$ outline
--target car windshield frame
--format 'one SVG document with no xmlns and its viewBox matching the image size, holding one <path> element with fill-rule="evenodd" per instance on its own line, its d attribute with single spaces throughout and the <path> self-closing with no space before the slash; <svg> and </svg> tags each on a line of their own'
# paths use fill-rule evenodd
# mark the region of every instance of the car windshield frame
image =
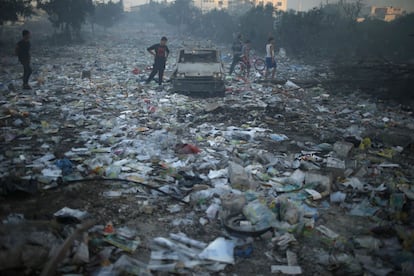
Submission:
<svg viewBox="0 0 414 276">
<path fill-rule="evenodd" d="M 218 58 L 217 50 L 211 50 L 198 49 L 194 50 L 181 50 L 180 52 L 179 59 L 179 63 L 220 63 L 219 59 Z"/>
</svg>

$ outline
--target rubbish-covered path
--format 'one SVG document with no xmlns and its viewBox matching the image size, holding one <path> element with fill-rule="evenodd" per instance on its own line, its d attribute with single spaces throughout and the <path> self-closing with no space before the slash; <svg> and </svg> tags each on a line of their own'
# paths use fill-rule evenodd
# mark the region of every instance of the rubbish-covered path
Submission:
<svg viewBox="0 0 414 276">
<path fill-rule="evenodd" d="M 397 104 L 378 101 L 360 91 L 326 88 L 321 85 L 300 87 L 303 81 L 333 78 L 329 67 L 303 65 L 284 57 L 279 63 L 278 76 L 289 81 L 283 85 L 252 79 L 248 82 L 235 76 L 226 78 L 226 96 L 222 98 L 194 98 L 170 93 L 170 83 L 141 85 L 150 72 L 151 57 L 144 49 L 157 41 L 163 34 L 146 35 L 136 39 L 129 34 L 114 34 L 99 43 L 38 49 L 34 53 L 33 91 L 20 90 L 20 67 L 11 57 L 1 57 L 0 83 L 1 87 L 0 218 L 0 274 L 54 275 L 53 256 L 59 274 L 114 275 L 125 273 L 140 275 L 173 272 L 196 275 L 264 275 L 275 273 L 314 275 L 400 275 L 414 271 L 413 182 L 414 173 L 413 112 Z M 173 67 L 180 39 L 169 37 L 169 46 L 173 53 L 168 62 L 166 81 Z M 92 226 L 75 232 L 76 225 L 84 225 L 92 221 Z M 227 50 L 223 49 L 223 57 L 228 68 Z M 75 239 L 61 247 L 68 238 Z"/>
</svg>

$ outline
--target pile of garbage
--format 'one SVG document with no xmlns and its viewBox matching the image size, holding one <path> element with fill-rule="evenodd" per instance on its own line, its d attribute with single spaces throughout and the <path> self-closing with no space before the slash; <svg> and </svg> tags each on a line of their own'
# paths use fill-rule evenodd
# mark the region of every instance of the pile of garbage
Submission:
<svg viewBox="0 0 414 276">
<path fill-rule="evenodd" d="M 211 273 L 236 271 L 241 259 L 263 258 L 268 270 L 262 273 L 311 274 L 311 264 L 318 266 L 316 272 L 341 270 L 354 274 L 386 275 L 394 271 L 410 272 L 414 270 L 413 187 L 413 113 L 367 99 L 358 94 L 342 95 L 327 91 L 321 86 L 302 88 L 295 80 L 312 76 L 313 67 L 280 62 L 280 75 L 291 76 L 283 85 L 260 81 L 251 82 L 233 76 L 227 78 L 227 96 L 222 99 L 197 99 L 169 92 L 170 85 L 141 85 L 150 70 L 151 60 L 149 56 L 131 59 L 123 53 L 135 48 L 137 41 L 126 42 L 121 46 L 114 41 L 102 45 L 102 55 L 92 55 L 92 46 L 67 47 L 66 51 L 80 57 L 76 62 L 51 51 L 48 56 L 34 58 L 36 70 L 33 79 L 33 91 L 23 92 L 18 87 L 20 68 L 9 61 L 0 74 L 2 147 L 0 154 L 0 193 L 4 198 L 20 190 L 37 196 L 41 192 L 59 189 L 87 181 L 112 183 L 98 196 L 103 202 L 131 198 L 140 203 L 145 217 L 152 217 L 157 204 L 167 205 L 158 215 L 173 215 L 172 220 L 157 222 L 182 230 L 189 226 L 216 228 L 217 236 L 208 240 L 190 232 L 179 231 L 155 237 L 140 236 L 136 229 L 106 221 L 88 221 L 93 210 L 84 211 L 68 208 L 56 211 L 54 220 L 41 225 L 24 219 L 22 214 L 3 215 L 0 261 L 0 270 L 19 269 L 30 273 L 42 271 L 43 275 L 53 275 L 55 268 L 63 274 L 86 273 L 96 275 L 150 275 L 155 272 L 207 275 Z M 338 229 L 336 224 L 343 220 L 353 222 L 356 217 L 369 221 L 361 233 L 348 224 L 345 229 Z M 138 260 L 134 255 L 146 239 L 151 252 L 147 260 Z M 264 242 L 262 250 L 255 250 L 255 243 Z M 12 251 L 16 259 L 10 261 Z M 316 248 L 310 245 L 319 242 Z"/>
</svg>

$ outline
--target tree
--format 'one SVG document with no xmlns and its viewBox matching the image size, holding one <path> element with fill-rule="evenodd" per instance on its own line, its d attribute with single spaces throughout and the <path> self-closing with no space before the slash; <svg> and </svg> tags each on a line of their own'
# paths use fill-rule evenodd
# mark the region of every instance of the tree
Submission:
<svg viewBox="0 0 414 276">
<path fill-rule="evenodd" d="M 201 15 L 192 25 L 191 31 L 194 36 L 203 36 L 203 38 L 207 38 L 217 42 L 232 42 L 232 35 L 236 30 L 236 23 L 234 19 L 227 11 L 214 9 L 213 10 Z"/>
<path fill-rule="evenodd" d="M 92 22 L 104 27 L 104 29 L 111 27 L 122 17 L 123 13 L 123 5 L 122 1 L 115 3 L 111 1 L 107 2 L 109 3 L 99 3 L 95 5 L 94 13 L 92 16 Z"/>
<path fill-rule="evenodd" d="M 173 3 L 166 7 L 161 9 L 160 13 L 169 24 L 179 27 L 180 32 L 184 27 L 192 25 L 201 15 L 201 11 L 192 5 L 192 0 L 175 0 Z"/>
<path fill-rule="evenodd" d="M 339 0 L 338 4 L 342 9 L 346 17 L 347 17 L 354 22 L 355 22 L 360 14 L 361 10 L 363 6 L 363 2 L 362 0 L 350 1 L 352 2 L 345 0 Z"/>
<path fill-rule="evenodd" d="M 134 20 L 140 20 L 144 22 L 146 22 L 161 23 L 159 22 L 165 23 L 165 19 L 159 15 L 161 15 L 161 10 L 165 8 L 166 8 L 167 4 L 163 2 L 163 3 L 150 0 L 149 3 L 140 6 L 140 8 L 138 12 L 133 13 Z"/>
<path fill-rule="evenodd" d="M 81 27 L 85 22 L 87 15 L 93 13 L 94 7 L 92 0 L 37 0 L 38 7 L 46 11 L 49 16 L 49 20 L 56 29 L 63 33 L 68 40 L 72 40 L 72 35 L 74 35 L 78 38 L 80 37 L 80 33 Z"/>
<path fill-rule="evenodd" d="M 351 48 L 355 48 L 353 44 L 355 37 L 349 34 L 354 31 L 350 27 L 351 20 L 345 15 L 342 7 L 337 4 L 328 4 L 311 10 L 307 12 L 290 12 L 282 14 L 280 24 L 277 30 L 277 39 L 280 46 L 288 49 L 291 54 L 309 58 L 316 58 L 332 56 L 348 56 Z"/>
<path fill-rule="evenodd" d="M 275 13 L 275 9 L 271 3 L 264 6 L 262 4 L 252 8 L 245 14 L 240 18 L 240 32 L 244 37 L 252 41 L 252 46 L 257 49 L 264 49 L 267 39 L 274 34 L 274 27 L 273 29 L 275 19 L 274 15 Z"/>
<path fill-rule="evenodd" d="M 32 10 L 31 0 L 0 0 L 0 25 L 1 25 L 5 24 L 3 23 L 9 21 L 14 22 L 18 20 L 19 16 L 23 16 L 25 17 L 29 16 L 33 14 L 33 8 Z"/>
</svg>

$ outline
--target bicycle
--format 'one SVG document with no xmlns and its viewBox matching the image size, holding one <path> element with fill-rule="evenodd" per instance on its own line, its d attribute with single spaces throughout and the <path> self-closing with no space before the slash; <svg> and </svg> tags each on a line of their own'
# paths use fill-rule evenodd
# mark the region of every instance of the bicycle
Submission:
<svg viewBox="0 0 414 276">
<path fill-rule="evenodd" d="M 250 64 L 253 64 L 254 70 L 258 71 L 262 76 L 266 66 L 265 61 L 264 59 L 259 57 L 253 54 L 250 60 Z M 234 71 L 237 75 L 242 76 L 246 76 L 248 71 L 248 64 L 246 59 L 242 56 L 238 64 L 236 64 Z"/>
</svg>

